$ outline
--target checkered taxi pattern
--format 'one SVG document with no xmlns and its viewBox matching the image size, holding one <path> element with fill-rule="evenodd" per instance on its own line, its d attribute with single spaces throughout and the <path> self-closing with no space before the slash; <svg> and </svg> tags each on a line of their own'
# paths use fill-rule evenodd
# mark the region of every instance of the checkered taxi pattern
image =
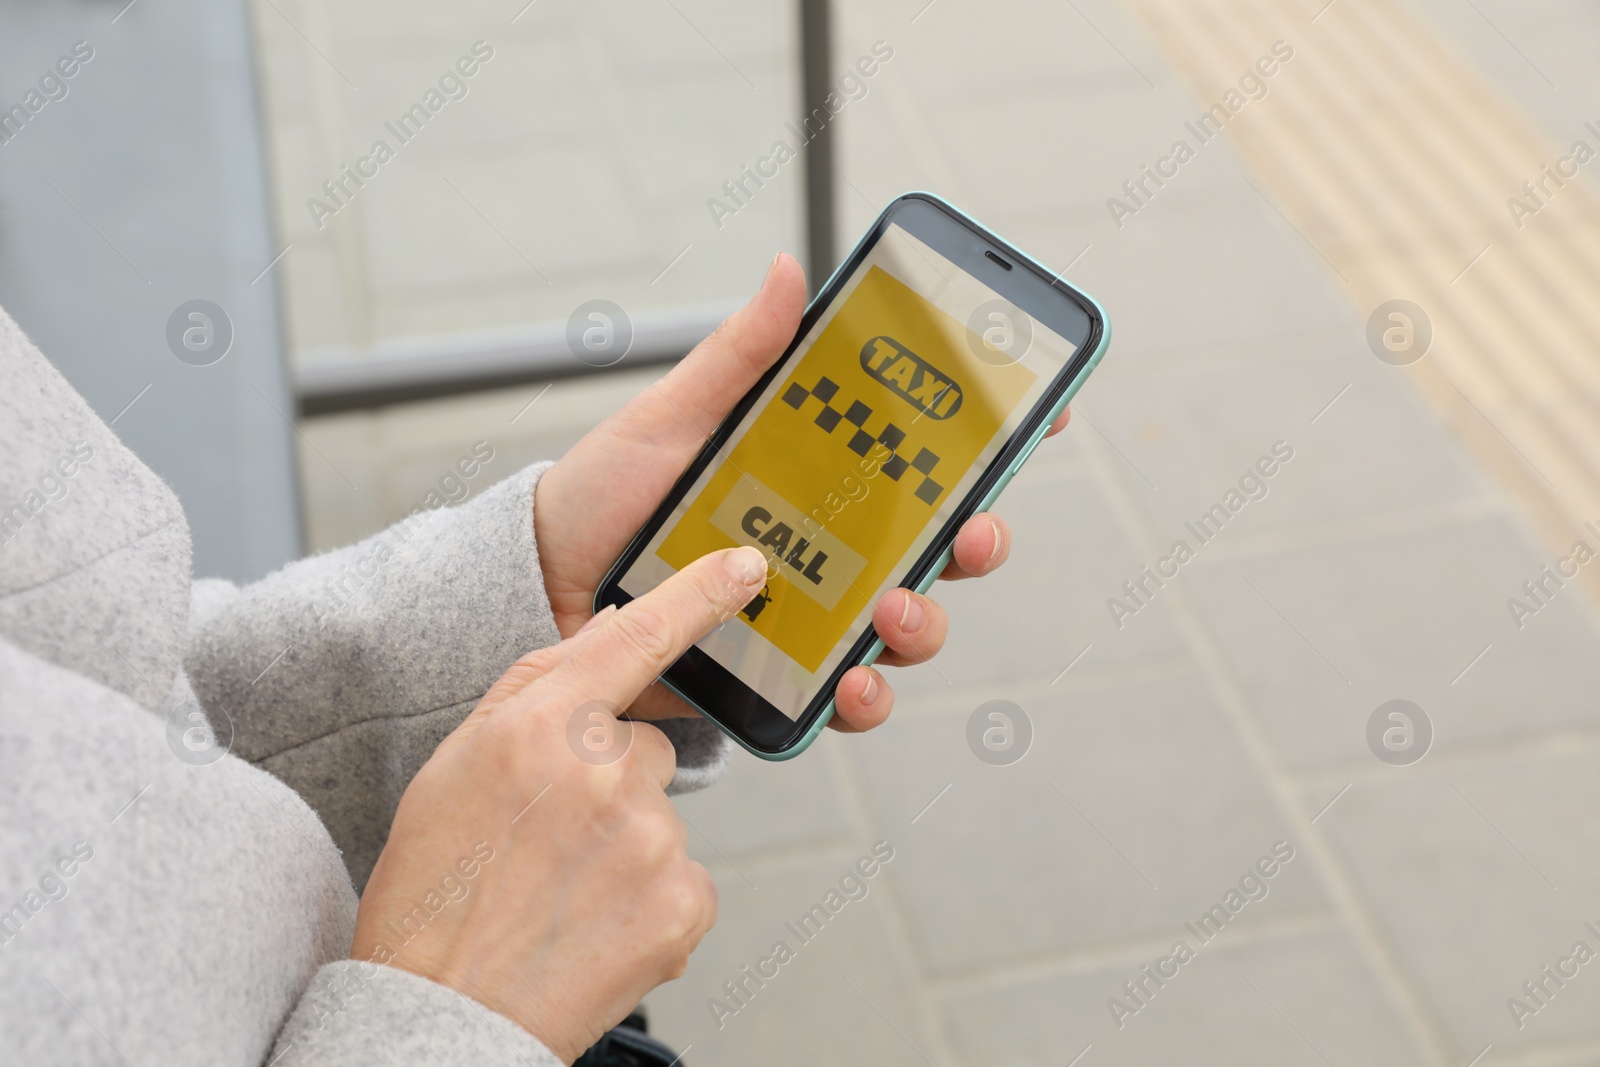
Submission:
<svg viewBox="0 0 1600 1067">
<path fill-rule="evenodd" d="M 882 467 L 882 472 L 896 482 L 909 470 L 914 470 L 924 477 L 913 495 L 932 506 L 945 488 L 931 477 L 940 457 L 927 448 L 920 448 L 914 458 L 907 460 L 899 451 L 905 441 L 906 432 L 888 421 L 875 438 L 864 426 L 874 415 L 872 408 L 859 400 L 853 401 L 843 413 L 831 405 L 840 387 L 830 379 L 822 375 L 814 387 L 807 389 L 797 381 L 790 383 L 780 399 L 794 409 L 801 412 L 807 401 L 814 398 L 821 403 L 813 422 L 830 435 L 843 421 L 854 428 L 846 447 L 864 458 L 875 442 L 887 447 L 891 454 Z"/>
</svg>

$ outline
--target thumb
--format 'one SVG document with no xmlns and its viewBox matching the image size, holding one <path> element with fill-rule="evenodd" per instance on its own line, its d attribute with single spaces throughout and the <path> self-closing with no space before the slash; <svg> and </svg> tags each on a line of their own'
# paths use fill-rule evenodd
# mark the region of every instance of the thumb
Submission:
<svg viewBox="0 0 1600 1067">
<path fill-rule="evenodd" d="M 699 439 L 708 436 L 738 401 L 787 348 L 797 332 L 805 305 L 805 274 L 793 256 L 780 252 L 774 259 L 758 292 L 747 304 L 723 323 L 644 396 L 658 396 L 671 406 L 667 412 L 681 424 L 686 420 Z"/>
</svg>

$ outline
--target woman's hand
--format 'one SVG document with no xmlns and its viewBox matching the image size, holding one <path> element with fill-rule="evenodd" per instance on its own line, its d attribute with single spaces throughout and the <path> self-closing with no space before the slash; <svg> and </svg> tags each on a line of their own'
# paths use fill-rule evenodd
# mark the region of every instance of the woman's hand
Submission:
<svg viewBox="0 0 1600 1067">
<path fill-rule="evenodd" d="M 642 597 L 555 646 L 532 653 L 513 665 L 419 771 L 402 797 L 388 840 L 361 899 L 351 957 L 394 965 L 450 987 L 519 1023 L 569 1064 L 661 982 L 681 976 L 690 953 L 716 918 L 716 891 L 706 870 L 686 856 L 686 828 L 663 792 L 675 771 L 674 747 L 656 727 L 613 719 L 687 648 L 745 605 L 766 580 L 766 560 L 747 546 L 706 555 Z M 585 735 L 599 729 L 615 742 L 596 751 Z"/>
<path fill-rule="evenodd" d="M 594 594 L 602 577 L 735 404 L 783 352 L 796 333 L 805 304 L 805 282 L 798 262 L 782 253 L 774 261 L 757 295 L 660 380 L 582 439 L 542 477 L 536 493 L 535 523 L 546 590 L 562 635 L 573 634 L 591 615 Z M 946 637 L 947 616 L 931 598 L 897 588 L 886 593 L 874 607 L 873 625 L 888 646 L 877 662 L 898 667 L 925 662 L 939 651 Z M 986 575 L 1005 563 L 1011 534 L 1004 520 L 988 513 L 973 516 L 958 533 L 951 562 L 940 578 L 956 579 Z M 843 676 L 837 688 L 837 713 L 829 724 L 847 732 L 874 728 L 888 716 L 894 699 L 890 687 L 875 668 L 858 665 Z M 691 710 L 661 685 L 651 686 L 629 714 L 644 719 L 690 715 Z M 1065 413 L 1048 433 L 1060 432 L 1069 417 Z"/>
</svg>

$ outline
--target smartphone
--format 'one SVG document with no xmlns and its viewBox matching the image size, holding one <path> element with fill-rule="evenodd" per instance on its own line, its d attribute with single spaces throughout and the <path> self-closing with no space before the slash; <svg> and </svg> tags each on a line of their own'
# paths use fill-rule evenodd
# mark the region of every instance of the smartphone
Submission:
<svg viewBox="0 0 1600 1067">
<path fill-rule="evenodd" d="M 870 623 L 874 603 L 893 586 L 924 592 L 947 564 L 960 525 L 994 501 L 1104 354 L 1110 330 L 1100 305 L 942 200 L 925 193 L 909 193 L 889 205 L 809 305 L 786 352 L 732 411 L 611 569 L 597 592 L 594 609 L 625 604 L 708 552 L 745 543 L 768 554 L 768 580 L 757 598 L 679 658 L 660 680 L 754 755 L 780 761 L 803 751 L 833 715 L 836 683 L 850 666 L 872 663 L 884 647 Z"/>
</svg>

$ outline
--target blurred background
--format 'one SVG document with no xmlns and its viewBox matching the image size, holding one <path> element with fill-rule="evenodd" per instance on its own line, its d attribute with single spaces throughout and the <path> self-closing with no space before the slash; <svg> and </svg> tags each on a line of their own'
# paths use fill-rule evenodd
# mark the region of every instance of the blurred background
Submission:
<svg viewBox="0 0 1600 1067">
<path fill-rule="evenodd" d="M 997 507 L 1016 529 L 1012 563 L 993 580 L 941 590 L 953 630 L 937 663 L 896 674 L 895 718 L 868 737 L 826 736 L 799 760 L 774 766 L 740 755 L 723 785 L 681 801 L 697 854 L 717 876 L 722 916 L 683 976 L 649 998 L 654 1027 L 696 1064 L 1268 1064 L 1581 1065 L 1600 1057 L 1600 648 L 1595 621 L 1600 505 L 1600 7 L 1585 0 L 855 0 L 495 0 L 436 5 L 300 0 L 2 0 L 0 21 L 0 301 L 121 435 L 178 490 L 194 524 L 198 572 L 242 579 L 378 530 L 437 492 L 460 498 L 564 448 L 656 377 L 752 292 L 776 250 L 796 251 L 819 282 L 888 200 L 911 188 L 940 193 L 1104 302 L 1116 337 L 1064 436 L 1043 446 Z M 631 342 L 607 367 L 575 358 L 566 336 L 596 300 Z M 882 841 L 866 895 L 829 910 L 830 890 Z M 797 125 L 832 92 L 838 112 L 803 150 Z M 798 151 L 763 185 L 744 177 L 779 141 Z M 1159 585 L 1144 574 L 1183 540 L 1194 557 Z M 465 486 L 450 471 L 482 441 L 495 459 Z M 780 940 L 794 952 L 773 978 L 750 979 Z M 1230 517 L 1205 539 L 1189 526 L 1220 503 Z M 830 917 L 811 938 L 790 929 L 818 904 Z M 893 53 L 868 77 L 853 74 L 875 48 Z M 1002 722 L 1008 744 L 968 742 Z"/>
</svg>

